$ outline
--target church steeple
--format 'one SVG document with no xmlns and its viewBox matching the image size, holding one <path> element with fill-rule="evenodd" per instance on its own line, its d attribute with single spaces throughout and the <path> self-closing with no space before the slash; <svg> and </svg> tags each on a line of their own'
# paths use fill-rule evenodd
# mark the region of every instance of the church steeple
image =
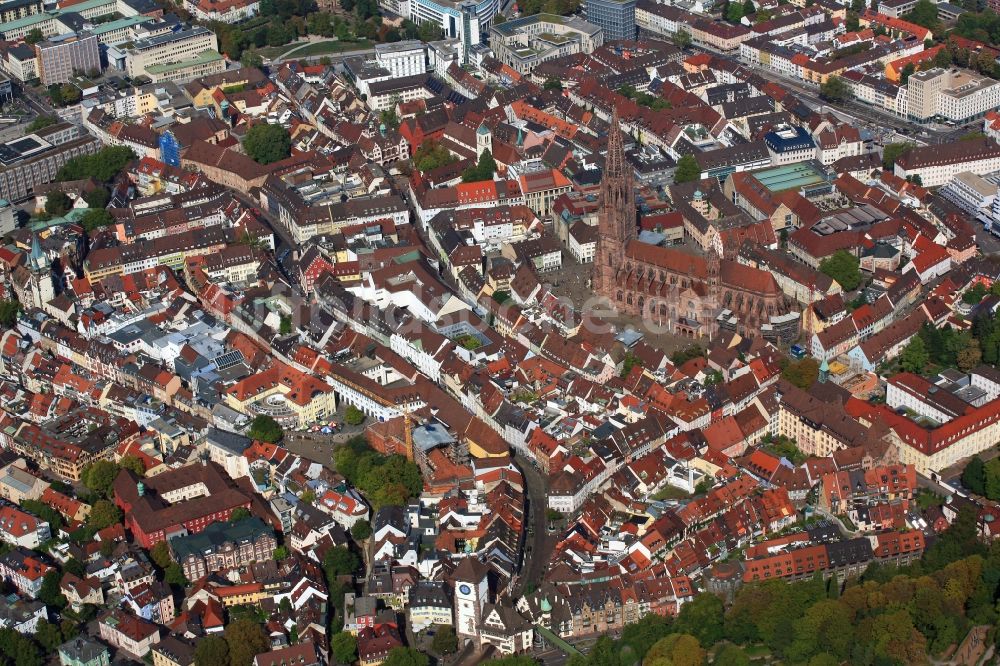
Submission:
<svg viewBox="0 0 1000 666">
<path fill-rule="evenodd" d="M 606 230 L 613 233 L 621 242 L 626 243 L 635 236 L 634 172 L 626 160 L 618 110 L 614 107 L 608 134 L 606 157 L 601 189 L 601 205 L 608 222 L 617 228 Z"/>
<path fill-rule="evenodd" d="M 611 298 L 616 282 L 616 275 L 622 267 L 627 245 L 636 237 L 636 211 L 634 195 L 634 172 L 626 160 L 618 110 L 614 107 L 607 137 L 607 149 L 600 193 L 600 207 L 598 213 L 598 238 L 593 275 L 594 292 Z"/>
</svg>

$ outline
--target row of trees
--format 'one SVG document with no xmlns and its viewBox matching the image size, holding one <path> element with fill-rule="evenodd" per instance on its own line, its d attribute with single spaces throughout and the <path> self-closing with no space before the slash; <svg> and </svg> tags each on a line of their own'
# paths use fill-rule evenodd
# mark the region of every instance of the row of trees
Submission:
<svg viewBox="0 0 1000 666">
<path fill-rule="evenodd" d="M 56 173 L 56 181 L 62 182 L 78 180 L 93 177 L 102 182 L 109 182 L 137 157 L 130 148 L 123 146 L 106 146 L 93 155 L 82 155 L 71 159 Z"/>
<path fill-rule="evenodd" d="M 770 652 L 772 660 L 808 665 L 922 663 L 961 640 L 972 625 L 997 623 L 996 603 L 1000 584 L 1000 545 L 983 546 L 976 537 L 975 515 L 964 514 L 928 548 L 921 562 L 907 568 L 872 565 L 861 580 L 848 580 L 844 589 L 835 578 L 825 582 L 819 574 L 808 581 L 791 584 L 780 581 L 749 584 L 740 589 L 728 611 L 718 597 L 704 592 L 683 607 L 675 620 L 652 616 L 625 627 L 619 640 L 601 637 L 586 657 L 572 657 L 571 666 L 624 666 L 637 663 L 701 666 L 711 652 L 713 666 L 749 665 L 751 647 L 756 652 Z"/>
<path fill-rule="evenodd" d="M 978 455 L 972 458 L 963 470 L 961 478 L 962 484 L 972 492 L 994 501 L 1000 500 L 1000 458 L 994 458 L 985 463 Z"/>
<path fill-rule="evenodd" d="M 1000 361 L 1000 323 L 995 315 L 985 311 L 974 318 L 972 327 L 966 331 L 959 331 L 947 326 L 941 330 L 926 323 L 915 337 L 909 342 L 900 355 L 900 366 L 903 370 L 919 374 L 930 374 L 945 368 L 957 368 L 966 372 L 983 363 L 996 366 Z"/>
</svg>

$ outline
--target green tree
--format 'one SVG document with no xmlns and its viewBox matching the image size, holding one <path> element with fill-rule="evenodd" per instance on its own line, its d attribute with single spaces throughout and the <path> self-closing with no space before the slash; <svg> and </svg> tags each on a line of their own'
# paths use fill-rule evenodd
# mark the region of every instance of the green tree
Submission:
<svg viewBox="0 0 1000 666">
<path fill-rule="evenodd" d="M 44 40 L 44 35 L 40 28 L 33 28 L 29 30 L 24 39 L 25 42 L 30 45 L 33 45 Z"/>
<path fill-rule="evenodd" d="M 781 376 L 788 381 L 798 387 L 804 390 L 809 388 L 818 380 L 819 374 L 819 364 L 817 360 L 812 358 L 805 358 L 800 360 L 790 362 L 782 369 Z"/>
<path fill-rule="evenodd" d="M 835 102 L 841 102 L 847 100 L 851 95 L 850 89 L 847 83 L 839 76 L 830 76 L 821 86 L 821 95 L 824 99 Z"/>
<path fill-rule="evenodd" d="M 906 85 L 910 76 L 915 73 L 916 67 L 914 63 L 908 62 L 904 67 L 900 74 L 900 81 L 901 85 Z"/>
<path fill-rule="evenodd" d="M 923 339 L 918 336 L 914 336 L 900 354 L 900 365 L 902 369 L 909 372 L 918 373 L 926 371 L 926 367 L 930 359 L 925 345 Z"/>
<path fill-rule="evenodd" d="M 328 550 L 324 558 L 323 566 L 329 578 L 336 578 L 337 576 L 353 574 L 360 567 L 360 561 L 357 555 L 346 546 L 336 546 Z"/>
<path fill-rule="evenodd" d="M 436 625 L 434 637 L 432 641 L 432 650 L 438 655 L 449 655 L 455 653 L 458 648 L 458 641 L 456 633 L 454 629 L 451 625 Z"/>
<path fill-rule="evenodd" d="M 861 277 L 858 258 L 846 250 L 838 250 L 831 256 L 823 260 L 820 264 L 820 271 L 834 280 L 846 291 L 852 291 L 860 285 Z"/>
<path fill-rule="evenodd" d="M 964 487 L 976 494 L 981 495 L 985 495 L 985 466 L 983 460 L 977 455 L 971 458 L 969 462 L 963 470 L 961 477 L 961 481 Z"/>
<path fill-rule="evenodd" d="M 250 510 L 245 507 L 238 507 L 231 512 L 229 520 L 230 523 L 235 523 L 248 518 L 252 516 Z"/>
<path fill-rule="evenodd" d="M 101 499 L 94 503 L 88 518 L 88 524 L 94 528 L 100 530 L 120 522 L 122 515 L 118 507 L 110 501 L 105 499 Z"/>
<path fill-rule="evenodd" d="M 290 553 L 289 548 L 283 545 L 276 548 L 273 554 L 273 558 L 277 561 L 281 561 L 286 559 L 290 557 Z"/>
<path fill-rule="evenodd" d="M 93 208 L 100 209 L 104 208 L 108 205 L 110 198 L 108 191 L 102 187 L 98 187 L 84 194 L 83 197 L 89 208 Z"/>
<path fill-rule="evenodd" d="M 905 15 L 906 20 L 913 22 L 934 32 L 941 26 L 937 16 L 937 6 L 930 0 L 919 0 L 909 13 Z"/>
<path fill-rule="evenodd" d="M 560 92 L 563 90 L 562 83 L 558 78 L 554 77 L 550 77 L 545 80 L 543 87 L 544 90 L 550 90 Z"/>
<path fill-rule="evenodd" d="M 251 127 L 247 132 L 243 143 L 243 147 L 248 156 L 260 164 L 266 165 L 287 158 L 290 154 L 291 145 L 289 132 L 283 126 L 266 123 L 258 123 Z"/>
<path fill-rule="evenodd" d="M 21 508 L 35 515 L 49 524 L 52 532 L 55 533 L 59 531 L 63 525 L 63 516 L 56 510 L 50 506 L 40 501 L 28 499 L 24 500 L 20 503 Z"/>
<path fill-rule="evenodd" d="M 79 88 L 74 85 L 66 83 L 60 87 L 60 97 L 63 104 L 68 105 L 78 103 L 82 97 L 82 94 Z"/>
<path fill-rule="evenodd" d="M 736 645 L 729 643 L 721 648 L 716 654 L 712 662 L 713 666 L 750 666 L 750 659 L 744 650 Z"/>
<path fill-rule="evenodd" d="M 357 541 L 363 541 L 371 536 L 372 530 L 369 521 L 364 519 L 360 519 L 351 526 L 351 536 Z"/>
<path fill-rule="evenodd" d="M 412 648 L 404 647 L 397 647 L 391 650 L 386 660 L 382 662 L 382 666 L 429 666 L 429 658 L 417 650 Z"/>
<path fill-rule="evenodd" d="M 71 209 L 73 204 L 69 197 L 66 193 L 59 191 L 51 191 L 46 195 L 45 212 L 53 216 L 60 217 L 64 215 Z"/>
<path fill-rule="evenodd" d="M 54 654 L 58 647 L 63 641 L 63 637 L 59 627 L 45 620 L 39 620 L 34 633 L 35 640 L 50 654 Z"/>
<path fill-rule="evenodd" d="M 755 13 L 755 8 L 754 4 L 752 0 L 746 0 L 743 4 L 743 12 L 745 16 L 749 16 Z"/>
<path fill-rule="evenodd" d="M 424 173 L 432 170 L 455 162 L 456 158 L 442 145 L 434 140 L 423 141 L 413 155 L 413 162 L 417 169 Z"/>
<path fill-rule="evenodd" d="M 357 658 L 357 642 L 355 636 L 348 632 L 342 631 L 333 635 L 330 641 L 330 649 L 337 662 L 343 664 L 352 664 Z"/>
<path fill-rule="evenodd" d="M 902 143 L 891 143 L 883 147 L 882 161 L 884 169 L 890 171 L 892 170 L 896 161 L 915 147 L 915 144 L 907 142 Z"/>
<path fill-rule="evenodd" d="M 671 39 L 674 45 L 682 49 L 689 48 L 692 44 L 693 41 L 690 32 L 685 29 L 681 29 L 672 35 Z"/>
<path fill-rule="evenodd" d="M 58 569 L 53 569 L 44 575 L 38 594 L 38 599 L 46 605 L 56 609 L 63 609 L 67 604 L 67 599 L 61 594 L 60 583 L 62 575 Z"/>
<path fill-rule="evenodd" d="M 140 458 L 134 455 L 129 455 L 127 456 L 123 456 L 118 462 L 118 466 L 122 469 L 127 469 L 131 471 L 140 478 L 144 478 L 146 470 L 145 465 Z"/>
<path fill-rule="evenodd" d="M 71 159 L 56 173 L 56 181 L 63 182 L 93 177 L 102 182 L 109 182 L 119 174 L 123 168 L 136 158 L 131 149 L 124 146 L 106 146 L 93 155 L 82 155 Z"/>
<path fill-rule="evenodd" d="M 737 25 L 745 15 L 743 3 L 735 2 L 730 2 L 726 12 L 726 20 Z"/>
<path fill-rule="evenodd" d="M 223 637 L 215 635 L 208 635 L 198 640 L 195 647 L 194 660 L 195 666 L 229 666 L 230 662 L 229 655 L 229 647 L 227 642 Z"/>
<path fill-rule="evenodd" d="M 84 215 L 80 219 L 81 226 L 89 233 L 97 229 L 115 224 L 113 216 L 105 209 L 92 208 L 85 211 Z"/>
<path fill-rule="evenodd" d="M 150 557 L 157 566 L 164 570 L 171 564 L 172 560 L 170 553 L 169 547 L 166 541 L 160 541 L 150 549 Z"/>
<path fill-rule="evenodd" d="M 86 467 L 82 472 L 81 479 L 86 487 L 93 492 L 105 497 L 110 497 L 114 481 L 121 469 L 114 463 L 107 460 L 99 460 Z"/>
<path fill-rule="evenodd" d="M 348 405 L 345 411 L 344 419 L 346 424 L 353 426 L 361 425 L 364 422 L 366 417 L 363 411 L 362 411 L 353 405 Z"/>
<path fill-rule="evenodd" d="M 463 182 L 474 182 L 492 180 L 497 168 L 497 165 L 489 149 L 485 149 L 479 157 L 478 162 L 475 166 L 471 166 L 464 171 L 462 175 Z"/>
<path fill-rule="evenodd" d="M 263 414 L 255 417 L 246 435 L 254 440 L 271 443 L 275 443 L 281 440 L 283 436 L 283 429 L 274 418 L 269 415 Z"/>
<path fill-rule="evenodd" d="M 709 646 L 713 645 L 722 639 L 724 622 L 722 600 L 714 594 L 700 594 L 692 601 L 683 605 L 674 624 L 674 631 L 690 634 L 696 638 L 700 644 Z"/>
<path fill-rule="evenodd" d="M 674 176 L 674 182 L 679 184 L 682 183 L 697 181 L 701 179 L 701 169 L 693 155 L 685 154 L 678 160 Z"/>
<path fill-rule="evenodd" d="M 691 634 L 683 633 L 673 633 L 662 639 L 652 646 L 642 663 L 654 666 L 702 666 L 705 660 L 705 652 L 701 647 L 697 638 Z M 696 599 L 702 596 L 713 596 L 711 595 L 699 595 Z"/>
<path fill-rule="evenodd" d="M 430 42 L 439 40 L 442 36 L 442 31 L 439 24 L 431 21 L 426 21 L 421 23 L 418 29 L 418 38 L 424 42 Z"/>
<path fill-rule="evenodd" d="M 86 574 L 86 568 L 80 561 L 75 558 L 70 558 L 63 566 L 64 572 L 73 574 L 79 577 L 84 577 Z"/>
<path fill-rule="evenodd" d="M 0 324 L 7 328 L 13 328 L 17 322 L 22 308 L 20 302 L 12 300 L 6 300 L 0 299 Z"/>
<path fill-rule="evenodd" d="M 60 122 L 58 116 L 52 115 L 39 115 L 26 127 L 26 132 L 31 133 L 45 128 Z"/>
<path fill-rule="evenodd" d="M 229 649 L 230 666 L 250 666 L 255 656 L 268 651 L 270 647 L 270 643 L 261 625 L 256 621 L 246 618 L 239 618 L 229 623 L 226 627 L 224 633 Z"/>
<path fill-rule="evenodd" d="M 1000 459 L 994 458 L 985 463 L 984 468 L 984 482 L 985 496 L 992 501 L 1000 500 Z"/>
</svg>

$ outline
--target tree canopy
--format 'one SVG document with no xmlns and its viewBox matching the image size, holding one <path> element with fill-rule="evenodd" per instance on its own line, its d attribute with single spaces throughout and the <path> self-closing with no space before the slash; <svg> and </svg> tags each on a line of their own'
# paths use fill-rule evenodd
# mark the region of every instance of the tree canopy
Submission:
<svg viewBox="0 0 1000 666">
<path fill-rule="evenodd" d="M 841 102 L 851 98 L 851 92 L 847 83 L 840 76 L 831 76 L 822 84 L 820 89 L 821 95 L 824 99 L 835 102 Z"/>
<path fill-rule="evenodd" d="M 468 167 L 462 174 L 462 182 L 474 182 L 492 180 L 497 169 L 497 165 L 488 147 L 481 154 L 476 165 Z"/>
<path fill-rule="evenodd" d="M 884 146 L 882 156 L 883 168 L 890 171 L 894 168 L 895 161 L 907 153 L 915 147 L 915 144 L 908 142 L 902 143 L 891 143 Z"/>
<path fill-rule="evenodd" d="M 259 123 L 252 126 L 247 132 L 243 143 L 243 147 L 248 156 L 260 164 L 264 165 L 279 161 L 286 158 L 290 155 L 290 149 L 291 145 L 289 131 L 282 126 L 268 123 Z"/>
<path fill-rule="evenodd" d="M 926 663 L 928 655 L 937 656 L 964 637 L 969 628 L 977 624 L 996 624 L 998 617 L 995 601 L 1000 583 L 1000 544 L 983 545 L 976 537 L 976 514 L 962 511 L 957 520 L 930 545 L 920 561 L 906 568 L 872 565 L 860 580 L 849 580 L 841 593 L 839 583 L 828 587 L 821 575 L 795 584 L 778 580 L 746 584 L 738 590 L 730 607 L 725 609 L 720 599 L 704 592 L 682 607 L 677 619 L 645 617 L 638 624 L 625 627 L 618 641 L 602 635 L 585 657 L 572 657 L 569 662 L 572 666 L 623 666 L 627 664 L 703 664 L 708 650 L 716 652 L 712 663 L 724 666 L 743 666 L 749 662 L 744 648 L 753 646 L 770 651 L 770 662 L 818 665 L 849 663 L 867 666 L 898 663 Z"/>
<path fill-rule="evenodd" d="M 423 141 L 417 149 L 413 156 L 413 163 L 419 171 L 425 173 L 432 170 L 456 162 L 457 158 L 441 144 L 434 140 Z"/>
<path fill-rule="evenodd" d="M 820 264 L 820 271 L 834 280 L 846 291 L 852 291 L 860 285 L 861 275 L 859 267 L 860 263 L 858 258 L 846 250 L 838 250 L 831 256 L 823 260 Z"/>
<path fill-rule="evenodd" d="M 678 160 L 674 176 L 674 182 L 678 184 L 700 180 L 701 176 L 701 169 L 693 155 L 685 154 Z"/>
<path fill-rule="evenodd" d="M 354 635 L 348 632 L 342 631 L 333 635 L 330 641 L 330 646 L 331 652 L 338 662 L 342 664 L 352 664 L 357 658 L 357 641 Z"/>
<path fill-rule="evenodd" d="M 401 455 L 384 456 L 369 447 L 363 436 L 353 438 L 334 452 L 334 460 L 337 471 L 345 477 L 351 484 L 360 489 L 376 508 L 389 505 L 403 505 L 409 498 L 417 496 L 421 492 L 423 485 L 418 466 Z"/>
<path fill-rule="evenodd" d="M 817 381 L 819 374 L 819 364 L 817 360 L 813 358 L 806 358 L 799 360 L 790 362 L 782 368 L 781 376 L 788 381 L 803 390 L 807 389 Z"/>
<path fill-rule="evenodd" d="M 57 190 L 50 192 L 46 195 L 45 212 L 53 216 L 63 216 L 70 210 L 73 204 L 69 197 L 66 193 Z"/>
<path fill-rule="evenodd" d="M 254 418 L 247 432 L 247 436 L 255 440 L 270 443 L 275 443 L 281 440 L 283 436 L 283 430 L 279 423 L 272 417 L 266 414 L 261 414 Z"/>
<path fill-rule="evenodd" d="M 106 146 L 93 155 L 82 155 L 71 159 L 56 173 L 56 180 L 61 182 L 86 179 L 92 176 L 101 182 L 109 182 L 117 176 L 127 164 L 137 158 L 131 149 L 125 146 Z"/>
</svg>

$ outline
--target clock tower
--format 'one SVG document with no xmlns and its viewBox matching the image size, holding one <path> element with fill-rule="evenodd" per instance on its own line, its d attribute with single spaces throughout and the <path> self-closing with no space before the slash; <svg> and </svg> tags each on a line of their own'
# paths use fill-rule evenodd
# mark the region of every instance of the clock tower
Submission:
<svg viewBox="0 0 1000 666">
<path fill-rule="evenodd" d="M 478 643 L 479 639 L 479 630 L 483 617 L 484 609 L 489 600 L 488 567 L 474 556 L 470 556 L 463 559 L 454 572 L 453 577 L 455 601 L 455 629 L 458 636 L 474 640 Z"/>
</svg>

